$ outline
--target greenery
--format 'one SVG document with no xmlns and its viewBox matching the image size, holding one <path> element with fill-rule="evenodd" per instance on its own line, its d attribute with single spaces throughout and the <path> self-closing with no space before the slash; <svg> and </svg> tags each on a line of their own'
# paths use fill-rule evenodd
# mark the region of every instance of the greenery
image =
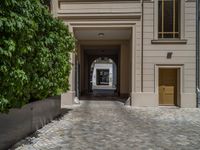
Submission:
<svg viewBox="0 0 200 150">
<path fill-rule="evenodd" d="M 68 79 L 70 72 L 70 53 L 74 49 L 75 41 L 68 29 L 63 22 L 58 19 L 53 18 L 46 6 L 41 4 L 40 0 L 1 0 L 0 5 L 0 112 L 5 112 L 12 108 L 20 107 L 29 102 L 43 99 L 49 96 L 53 96 L 59 94 L 58 91 L 61 92 L 68 90 Z"/>
</svg>

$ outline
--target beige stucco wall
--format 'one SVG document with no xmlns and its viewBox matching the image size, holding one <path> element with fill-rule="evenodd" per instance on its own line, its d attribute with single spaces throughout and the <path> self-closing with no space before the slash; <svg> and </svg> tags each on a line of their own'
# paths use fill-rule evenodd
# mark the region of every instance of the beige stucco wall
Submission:
<svg viewBox="0 0 200 150">
<path fill-rule="evenodd" d="M 56 11 L 58 15 L 59 16 L 63 16 L 69 18 L 69 17 L 82 16 L 122 16 L 126 15 L 130 16 L 134 14 L 137 15 L 141 12 L 141 6 L 139 1 L 110 1 L 112 0 L 103 1 L 99 0 L 95 1 L 85 1 L 80 2 L 79 0 L 72 1 L 64 0 L 58 0 L 58 5 L 60 6 Z"/>
<path fill-rule="evenodd" d="M 195 92 L 195 2 L 185 2 L 185 17 L 185 31 L 185 35 L 184 39 L 186 39 L 188 43 L 184 44 L 166 44 L 168 45 L 160 44 L 151 44 L 151 40 L 155 39 L 154 38 L 154 25 L 153 18 L 155 17 L 153 12 L 154 4 L 155 3 L 145 3 L 144 6 L 144 91 L 147 92 L 154 92 L 154 65 L 157 64 L 183 64 L 184 66 L 184 80 L 184 84 L 183 91 L 188 93 L 192 93 Z M 173 52 L 173 54 L 172 59 L 168 59 L 166 58 L 167 52 Z M 137 53 L 138 57 L 141 53 Z"/>
<path fill-rule="evenodd" d="M 154 2 L 148 2 L 144 3 L 144 54 L 143 61 L 144 59 L 143 80 L 143 86 L 144 86 L 143 90 L 146 94 L 141 93 L 141 102 L 139 97 L 137 93 L 136 95 L 138 102 L 136 99 L 136 105 L 141 106 L 145 106 L 149 105 L 149 101 L 146 99 L 150 95 L 155 96 L 156 93 L 155 88 L 155 66 L 160 64 L 164 64 L 169 66 L 172 65 L 183 65 L 182 73 L 183 77 L 181 82 L 182 86 L 181 103 L 181 107 L 196 107 L 195 88 L 195 1 L 185 1 L 187 2 L 182 1 L 184 8 L 181 15 L 181 19 L 183 19 L 186 21 L 182 25 L 184 29 L 181 34 L 182 34 L 181 38 L 188 41 L 187 43 L 181 44 L 152 44 L 152 40 L 155 39 L 155 34 L 154 30 L 155 24 L 155 18 L 156 17 L 154 10 L 156 6 L 154 4 L 155 0 Z M 166 59 L 167 52 L 173 52 L 172 59 Z M 137 78 L 138 83 L 141 77 L 141 73 L 137 73 Z M 138 57 L 141 56 L 141 52 L 137 50 L 136 54 Z M 156 100 L 153 102 L 155 103 L 151 102 L 152 106 L 157 105 Z M 139 60 L 137 63 L 139 69 L 140 62 Z M 145 95 L 147 96 L 145 101 Z"/>
<path fill-rule="evenodd" d="M 181 1 L 182 5 L 181 10 L 182 11 L 181 18 L 181 39 L 186 40 L 186 43 L 178 44 L 152 44 L 152 40 L 156 40 L 157 22 L 156 23 L 157 17 L 156 15 L 157 11 L 156 5 L 157 0 L 152 1 L 144 0 L 144 41 L 143 48 L 144 46 L 143 69 L 143 92 L 141 92 L 141 19 L 141 5 L 140 1 L 109 1 L 75 2 L 76 0 L 72 2 L 65 0 L 54 2 L 53 13 L 54 15 L 64 20 L 66 24 L 70 26 L 71 28 L 76 27 L 94 26 L 95 25 L 99 27 L 101 26 L 106 27 L 107 25 L 112 26 L 123 26 L 134 25 L 134 38 L 130 40 L 129 44 L 122 45 L 123 53 L 121 53 L 121 64 L 130 66 L 128 70 L 124 70 L 120 74 L 123 80 L 121 80 L 121 93 L 131 92 L 132 101 L 134 106 L 158 106 L 158 95 L 156 89 L 156 74 L 155 69 L 156 65 L 163 64 L 170 66 L 173 65 L 183 66 L 182 71 L 182 78 L 181 83 L 182 87 L 181 92 L 181 107 L 195 107 L 196 103 L 195 92 L 195 1 Z M 166 59 L 167 52 L 173 52 L 172 59 Z M 132 50 L 128 52 L 125 50 L 132 46 Z M 130 75 L 129 71 L 131 72 L 131 77 L 125 75 Z M 129 61 L 130 56 L 134 56 Z M 127 85 L 131 81 L 132 85 Z M 131 71 L 130 68 L 135 68 Z"/>
</svg>

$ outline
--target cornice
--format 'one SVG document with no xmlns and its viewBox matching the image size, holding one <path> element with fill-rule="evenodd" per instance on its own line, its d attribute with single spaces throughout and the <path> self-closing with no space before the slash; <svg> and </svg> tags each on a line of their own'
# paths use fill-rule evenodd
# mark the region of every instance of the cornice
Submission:
<svg viewBox="0 0 200 150">
<path fill-rule="evenodd" d="M 148 3 L 152 3 L 156 0 L 143 0 L 143 2 Z M 196 0 L 185 0 L 185 2 L 196 2 Z M 183 0 L 181 0 L 181 1 L 182 1 Z"/>
<path fill-rule="evenodd" d="M 58 1 L 72 2 L 107 2 L 114 1 L 112 2 L 119 1 L 123 1 L 121 2 L 127 1 L 138 2 L 143 1 L 141 0 L 60 0 Z M 156 0 L 143 0 L 145 2 L 153 2 Z M 184 0 L 187 2 L 194 2 L 197 0 Z"/>
</svg>

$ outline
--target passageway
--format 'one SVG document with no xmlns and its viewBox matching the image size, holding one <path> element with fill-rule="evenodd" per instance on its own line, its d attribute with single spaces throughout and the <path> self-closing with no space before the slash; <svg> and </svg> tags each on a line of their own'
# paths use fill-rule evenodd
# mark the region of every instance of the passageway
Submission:
<svg viewBox="0 0 200 150">
<path fill-rule="evenodd" d="M 74 75 L 75 79 L 73 80 L 72 85 L 74 85 L 74 91 L 77 97 L 84 96 L 102 96 L 102 98 L 106 96 L 130 97 L 132 89 L 132 73 L 131 69 L 132 65 L 132 35 L 132 28 L 128 27 L 93 27 L 89 28 L 74 28 L 74 35 L 77 40 L 77 52 L 75 58 L 74 58 L 76 66 L 75 68 Z"/>
</svg>

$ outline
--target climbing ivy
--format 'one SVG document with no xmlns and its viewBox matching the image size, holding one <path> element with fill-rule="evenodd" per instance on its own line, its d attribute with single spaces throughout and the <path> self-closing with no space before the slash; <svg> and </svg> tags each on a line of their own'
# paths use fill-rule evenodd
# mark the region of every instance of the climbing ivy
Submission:
<svg viewBox="0 0 200 150">
<path fill-rule="evenodd" d="M 75 40 L 70 33 L 66 25 L 58 19 L 53 18 L 46 7 L 41 4 L 40 0 L 1 0 L 0 7 L 0 112 L 5 112 L 12 108 L 20 107 L 29 102 L 43 99 L 49 96 L 53 96 L 58 94 L 58 92 L 62 92 L 68 90 L 68 79 L 70 72 L 70 52 L 73 52 Z"/>
</svg>

